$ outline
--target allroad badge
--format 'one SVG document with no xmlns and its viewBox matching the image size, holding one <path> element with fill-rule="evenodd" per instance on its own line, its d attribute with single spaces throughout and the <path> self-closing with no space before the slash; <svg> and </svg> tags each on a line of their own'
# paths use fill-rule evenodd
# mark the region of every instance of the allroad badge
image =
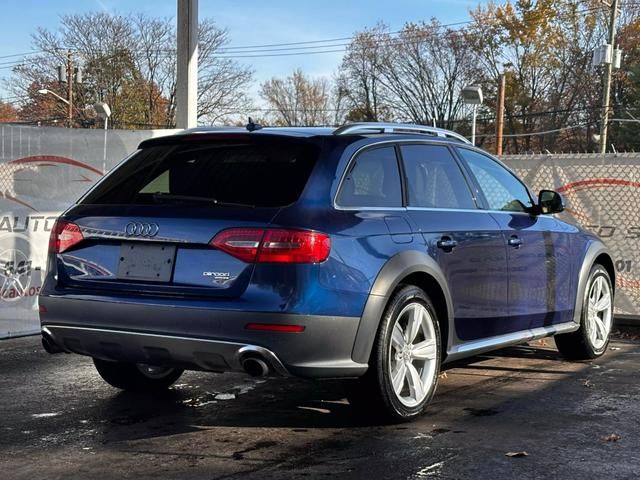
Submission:
<svg viewBox="0 0 640 480">
<path fill-rule="evenodd" d="M 159 229 L 159 225 L 157 223 L 129 222 L 126 226 L 124 230 L 126 235 L 130 237 L 144 237 L 148 238 L 153 237 L 158 233 Z"/>
<path fill-rule="evenodd" d="M 225 285 L 231 281 L 231 276 L 230 272 L 205 271 L 203 271 L 202 274 L 203 277 L 212 279 L 212 283 L 218 285 Z"/>
<path fill-rule="evenodd" d="M 220 272 L 208 271 L 204 271 L 203 273 L 202 271 L 202 275 L 206 277 L 213 277 L 217 279 L 226 279 L 230 278 L 230 272 Z"/>
</svg>

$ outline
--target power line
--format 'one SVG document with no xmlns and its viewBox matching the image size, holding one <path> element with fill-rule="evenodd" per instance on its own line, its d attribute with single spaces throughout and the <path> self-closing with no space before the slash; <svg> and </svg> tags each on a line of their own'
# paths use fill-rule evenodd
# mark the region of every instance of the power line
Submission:
<svg viewBox="0 0 640 480">
<path fill-rule="evenodd" d="M 222 58 L 247 58 L 270 57 L 322 53 L 335 53 L 346 49 L 336 50 L 337 47 L 348 47 L 352 43 L 334 43 L 341 41 L 354 41 L 358 36 L 369 32 L 360 32 L 359 35 L 321 40 L 300 42 L 292 42 L 280 44 L 272 44 L 222 47 L 215 51 L 215 56 Z M 399 30 L 391 32 L 371 33 L 375 38 L 369 40 L 377 46 L 385 44 L 392 45 L 399 45 L 428 37 L 422 31 L 400 37 L 406 30 Z M 453 23 L 437 25 L 438 29 L 474 23 L 472 19 Z M 583 14 L 597 11 L 601 7 L 593 7 L 575 12 L 575 14 Z M 175 49 L 157 49 L 152 51 L 169 55 L 175 54 Z M 313 51 L 294 53 L 290 50 L 309 50 L 322 48 L 331 50 Z M 291 52 L 280 54 L 273 54 L 269 52 Z M 269 48 L 282 46 L 290 46 L 287 48 Z M 360 45 L 361 48 L 371 48 L 365 45 Z"/>
<path fill-rule="evenodd" d="M 286 51 L 304 49 L 314 49 L 340 47 L 349 45 L 349 43 L 334 44 L 338 42 L 350 41 L 356 39 L 358 35 L 353 36 L 332 38 L 328 39 L 280 43 L 248 45 L 221 47 L 217 52 L 236 53 L 244 55 L 251 53 L 258 53 L 266 51 Z M 0 56 L 0 59 L 44 53 L 49 52 L 46 50 L 34 50 L 27 52 Z M 437 25 L 443 28 L 472 23 L 472 20 Z M 160 53 L 173 54 L 177 51 L 174 49 L 152 49 L 151 51 Z M 391 32 L 384 32 L 383 36 L 389 36 L 401 34 L 403 30 Z M 19 61 L 12 61 L 10 62 L 0 63 L 0 66 L 11 63 L 22 63 Z M 291 47 L 289 48 L 274 48 L 272 47 Z M 144 50 L 127 50 L 137 52 Z M 383 41 L 387 41 L 391 39 L 383 39 Z M 63 48 L 65 51 L 69 48 Z"/>
<path fill-rule="evenodd" d="M 359 36 L 355 36 L 304 42 L 294 42 L 283 44 L 269 44 L 252 46 L 253 49 L 239 50 L 248 47 L 223 47 L 216 49 L 214 55 L 225 58 L 240 58 L 264 56 L 264 57 L 277 56 L 267 53 L 274 52 L 291 52 L 294 50 L 309 50 L 308 52 L 292 53 L 288 53 L 298 55 L 307 53 L 311 54 L 318 53 L 332 53 L 336 51 L 342 51 L 345 49 L 335 50 L 312 51 L 318 49 L 330 49 L 350 46 L 351 42 L 343 43 L 334 43 L 340 41 L 344 41 L 355 40 Z M 380 38 L 371 40 L 375 44 L 396 43 L 405 43 L 409 41 L 413 38 L 419 39 L 427 36 L 422 32 L 418 32 L 400 37 L 396 36 L 407 32 L 403 30 L 398 31 L 386 32 L 374 35 Z M 176 49 L 151 49 L 150 51 L 167 55 L 172 55 L 176 53 Z M 441 28 L 462 24 L 472 23 L 472 21 L 467 21 L 448 24 L 437 25 Z M 269 47 L 277 47 L 284 45 L 295 45 L 287 48 L 266 48 Z M 148 50 L 131 50 L 134 52 L 143 52 Z M 316 45 L 306 45 L 313 42 Z"/>
<path fill-rule="evenodd" d="M 21 53 L 12 54 L 0 56 L 0 59 L 23 56 L 32 55 L 39 53 L 45 52 L 47 50 L 30 50 L 32 51 Z"/>
<path fill-rule="evenodd" d="M 571 126 L 563 127 L 556 129 L 534 132 L 526 133 L 506 134 L 502 136 L 505 138 L 517 138 L 530 136 L 534 136 L 545 135 L 553 133 L 558 133 L 563 131 L 577 129 L 586 127 L 592 125 L 597 122 L 588 122 L 575 125 Z M 496 135 L 492 133 L 490 134 L 475 135 L 478 137 L 493 137 Z"/>
<path fill-rule="evenodd" d="M 317 54 L 338 53 L 345 51 L 343 47 L 347 47 L 365 31 L 355 35 L 318 40 L 313 40 L 294 42 L 230 46 L 217 49 L 214 55 L 220 58 L 265 58 L 285 56 L 313 55 Z M 406 31 L 398 29 L 398 31 L 378 33 L 371 32 L 374 37 L 380 37 L 371 39 L 374 44 L 379 45 L 387 44 L 394 45 L 410 42 L 412 37 L 419 38 L 425 35 L 419 32 L 408 37 L 398 37 Z M 440 28 L 452 27 L 474 23 L 474 19 L 437 25 Z M 0 56 L 0 59 L 48 52 L 44 50 L 33 50 L 23 53 Z M 24 61 L 13 61 L 0 63 L 0 69 L 5 69 L 29 62 L 30 60 Z M 149 51 L 171 56 L 175 54 L 175 49 L 153 49 Z M 600 10 L 601 6 L 596 6 L 574 12 L 579 15 Z M 144 50 L 128 50 L 136 53 Z M 292 50 L 303 50 L 297 52 Z"/>
<path fill-rule="evenodd" d="M 334 45 L 323 45 L 317 46 L 317 44 L 331 43 L 355 40 L 359 36 L 367 33 L 371 33 L 375 36 L 384 37 L 399 35 L 405 32 L 403 29 L 391 32 L 384 32 L 380 34 L 364 31 L 352 36 L 319 40 L 273 44 L 251 45 L 222 47 L 217 51 L 225 51 L 230 53 L 239 50 L 250 50 L 265 49 L 275 47 L 292 47 L 280 50 L 291 50 L 301 48 L 316 48 L 329 47 L 346 46 L 350 43 L 345 43 Z M 475 20 L 468 20 L 435 25 L 440 28 L 444 28 L 470 24 Z M 595 6 L 574 12 L 579 15 L 600 10 L 601 6 Z M 386 42 L 395 39 L 383 38 L 380 41 Z M 417 32 L 416 36 L 423 36 Z M 248 52 L 237 52 L 240 53 L 250 53 Z M 276 51 L 275 49 L 270 51 Z"/>
<path fill-rule="evenodd" d="M 315 51 L 298 52 L 284 53 L 262 54 L 235 55 L 215 55 L 216 57 L 221 58 L 261 58 L 276 57 L 289 56 L 312 55 L 316 54 L 337 53 L 342 53 L 346 51 L 343 47 L 339 49 Z"/>
<path fill-rule="evenodd" d="M 324 43 L 333 43 L 341 41 L 350 41 L 355 39 L 360 35 L 353 35 L 351 36 L 309 41 L 293 42 L 274 44 L 248 45 L 242 46 L 234 46 L 224 47 L 225 50 L 251 50 L 275 47 L 288 47 Z M 466 21 L 452 22 L 452 23 L 437 25 L 440 27 L 449 27 L 472 23 L 471 19 Z M 403 32 L 403 30 L 385 33 L 383 35 L 395 35 Z M 361 34 L 366 32 L 358 32 Z M 307 48 L 313 48 L 312 46 Z"/>
</svg>

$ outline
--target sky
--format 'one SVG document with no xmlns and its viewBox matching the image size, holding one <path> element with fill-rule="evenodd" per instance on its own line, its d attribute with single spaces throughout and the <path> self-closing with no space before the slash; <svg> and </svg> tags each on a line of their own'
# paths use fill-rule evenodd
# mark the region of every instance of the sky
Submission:
<svg viewBox="0 0 640 480">
<path fill-rule="evenodd" d="M 273 0 L 267 1 L 245 0 L 199 0 L 199 18 L 213 18 L 218 25 L 228 30 L 230 42 L 228 46 L 259 45 L 331 39 L 351 36 L 354 32 L 373 25 L 382 20 L 394 31 L 399 29 L 408 21 L 430 20 L 433 16 L 443 23 L 454 23 L 469 20 L 469 10 L 486 0 L 324 0 L 311 2 L 304 0 Z M 101 10 L 116 14 L 143 12 L 155 16 L 176 18 L 176 0 L 4 0 L 0 34 L 0 57 L 32 50 L 30 35 L 38 27 L 56 30 L 61 15 Z M 274 76 L 285 76 L 298 67 L 310 75 L 330 77 L 339 64 L 343 54 L 337 52 L 324 54 L 257 58 L 240 58 L 236 60 L 253 67 L 257 84 Z M 11 70 L 0 68 L 0 79 L 7 79 Z M 0 98 L 6 94 L 4 82 L 0 82 Z M 0 58 L 0 63 L 8 60 Z"/>
</svg>

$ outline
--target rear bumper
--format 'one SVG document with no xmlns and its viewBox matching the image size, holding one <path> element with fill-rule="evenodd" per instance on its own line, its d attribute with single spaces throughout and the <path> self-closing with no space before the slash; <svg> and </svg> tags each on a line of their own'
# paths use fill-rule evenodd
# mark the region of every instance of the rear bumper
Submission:
<svg viewBox="0 0 640 480">
<path fill-rule="evenodd" d="M 241 363 L 243 358 L 250 356 L 264 359 L 275 373 L 286 377 L 290 374 L 275 354 L 268 349 L 254 345 L 222 341 L 112 330 L 54 325 L 42 326 L 42 334 L 50 341 L 65 351 L 81 354 L 103 359 L 155 365 L 165 365 L 197 368 L 202 370 L 219 371 L 244 371 Z"/>
<path fill-rule="evenodd" d="M 140 303 L 134 300 L 123 301 L 91 296 L 40 296 L 42 331 L 54 345 L 65 351 L 103 359 L 213 371 L 244 371 L 240 362 L 246 356 L 256 356 L 266 360 L 274 373 L 314 378 L 359 377 L 367 371 L 367 365 L 354 362 L 351 356 L 360 318 L 349 317 L 230 311 L 207 308 L 180 307 L 179 303 Z M 299 333 L 250 331 L 245 328 L 248 323 L 291 324 L 305 326 L 304 331 Z"/>
</svg>

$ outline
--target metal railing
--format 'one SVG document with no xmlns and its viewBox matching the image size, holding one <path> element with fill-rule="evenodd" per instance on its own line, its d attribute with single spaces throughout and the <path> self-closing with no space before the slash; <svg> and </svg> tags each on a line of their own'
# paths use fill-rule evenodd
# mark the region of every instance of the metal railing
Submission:
<svg viewBox="0 0 640 480">
<path fill-rule="evenodd" d="M 472 144 L 469 140 L 463 136 L 455 132 L 449 130 L 422 125 L 395 123 L 384 123 L 370 122 L 368 123 L 356 123 L 343 126 L 333 131 L 334 135 L 358 134 L 377 133 L 385 133 L 383 134 L 394 133 L 400 134 L 402 133 L 426 135 L 453 139 L 468 144 Z"/>
</svg>

